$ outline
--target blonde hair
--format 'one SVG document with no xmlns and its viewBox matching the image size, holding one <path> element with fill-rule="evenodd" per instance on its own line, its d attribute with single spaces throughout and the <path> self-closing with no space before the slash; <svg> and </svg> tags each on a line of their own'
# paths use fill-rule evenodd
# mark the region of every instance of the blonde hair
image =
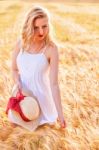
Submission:
<svg viewBox="0 0 99 150">
<path fill-rule="evenodd" d="M 34 28 L 33 23 L 37 18 L 41 18 L 46 17 L 48 19 L 49 31 L 47 35 L 45 40 L 46 44 L 49 44 L 51 41 L 51 36 L 50 32 L 51 24 L 49 20 L 50 20 L 50 17 L 47 10 L 43 8 L 39 7 L 33 7 L 27 14 L 26 19 L 25 17 L 25 22 L 24 22 L 21 35 L 22 47 L 24 50 L 28 50 L 29 45 L 33 42 L 32 39 L 33 41 L 34 32 Z"/>
</svg>

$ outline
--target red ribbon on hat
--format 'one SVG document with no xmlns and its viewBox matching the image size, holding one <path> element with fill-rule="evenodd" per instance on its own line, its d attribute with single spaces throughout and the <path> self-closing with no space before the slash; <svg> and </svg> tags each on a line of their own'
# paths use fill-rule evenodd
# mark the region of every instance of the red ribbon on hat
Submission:
<svg viewBox="0 0 99 150">
<path fill-rule="evenodd" d="M 15 110 L 15 111 L 19 113 L 21 117 L 24 121 L 29 122 L 30 120 L 26 117 L 25 116 L 22 111 L 19 104 L 23 99 L 24 101 L 24 97 L 27 97 L 23 95 L 21 90 L 19 90 L 16 95 L 16 97 L 10 97 L 8 102 L 6 110 L 6 114 L 8 114 L 9 109 Z"/>
</svg>

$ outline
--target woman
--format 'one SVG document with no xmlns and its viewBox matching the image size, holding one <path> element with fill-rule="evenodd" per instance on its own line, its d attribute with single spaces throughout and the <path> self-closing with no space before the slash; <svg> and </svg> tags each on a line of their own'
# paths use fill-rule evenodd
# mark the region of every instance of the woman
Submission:
<svg viewBox="0 0 99 150">
<path fill-rule="evenodd" d="M 22 30 L 21 39 L 17 42 L 13 52 L 12 59 L 12 70 L 14 82 L 16 83 L 19 89 L 23 89 L 21 88 L 24 87 L 32 92 L 37 98 L 41 108 L 42 113 L 40 119 L 39 117 L 39 121 L 38 126 L 45 123 L 53 123 L 57 120 L 59 121 L 62 128 L 66 128 L 66 123 L 63 115 L 61 101 L 60 92 L 58 82 L 58 66 L 59 58 L 58 49 L 54 42 L 52 40 L 50 34 L 50 24 L 48 14 L 46 10 L 42 8 L 38 7 L 35 7 L 30 10 L 26 17 Z"/>
</svg>

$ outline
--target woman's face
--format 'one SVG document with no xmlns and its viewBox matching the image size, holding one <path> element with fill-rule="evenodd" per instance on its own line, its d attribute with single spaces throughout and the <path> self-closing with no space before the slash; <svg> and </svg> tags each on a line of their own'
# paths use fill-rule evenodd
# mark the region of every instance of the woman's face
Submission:
<svg viewBox="0 0 99 150">
<path fill-rule="evenodd" d="M 34 41 L 37 41 L 35 42 L 40 41 L 41 41 L 45 39 L 49 31 L 48 21 L 49 20 L 45 17 L 41 18 L 37 18 L 34 22 Z"/>
</svg>

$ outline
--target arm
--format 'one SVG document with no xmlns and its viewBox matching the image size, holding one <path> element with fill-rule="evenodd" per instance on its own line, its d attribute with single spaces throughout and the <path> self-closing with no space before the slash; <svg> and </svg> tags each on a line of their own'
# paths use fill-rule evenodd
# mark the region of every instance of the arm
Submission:
<svg viewBox="0 0 99 150">
<path fill-rule="evenodd" d="M 56 108 L 58 113 L 58 117 L 61 123 L 61 125 L 64 125 L 62 127 L 66 126 L 65 125 L 65 121 L 64 120 L 62 108 L 61 99 L 60 91 L 58 81 L 58 72 L 59 58 L 58 50 L 56 46 L 50 50 L 50 77 L 49 75 L 50 79 L 50 82 L 52 94 L 55 102 Z"/>
<path fill-rule="evenodd" d="M 20 87 L 21 87 L 20 82 L 20 77 L 17 66 L 16 61 L 17 56 L 20 50 L 20 41 L 17 41 L 13 51 L 12 54 L 12 66 L 11 64 L 12 77 L 14 81 L 14 83 L 18 85 Z"/>
</svg>

